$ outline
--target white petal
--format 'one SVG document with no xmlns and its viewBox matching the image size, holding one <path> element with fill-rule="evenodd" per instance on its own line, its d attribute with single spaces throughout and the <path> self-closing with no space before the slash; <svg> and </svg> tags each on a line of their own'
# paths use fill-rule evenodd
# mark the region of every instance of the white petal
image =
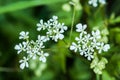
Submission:
<svg viewBox="0 0 120 80">
<path fill-rule="evenodd" d="M 46 58 L 44 57 L 40 57 L 39 60 L 43 62 L 46 62 Z"/>
<path fill-rule="evenodd" d="M 59 18 L 57 16 L 53 16 L 54 21 L 55 20 Z"/>
<path fill-rule="evenodd" d="M 49 56 L 49 54 L 48 53 L 44 53 L 44 56 Z"/>
<path fill-rule="evenodd" d="M 18 50 L 21 49 L 19 45 L 16 45 L 14 49 Z"/>
<path fill-rule="evenodd" d="M 59 39 L 63 40 L 62 39 L 64 38 L 64 35 L 63 34 L 59 34 Z"/>
<path fill-rule="evenodd" d="M 104 45 L 104 49 L 102 50 L 107 51 L 108 51 L 109 48 L 110 50 L 110 46 L 111 45 L 108 44 Z"/>
<path fill-rule="evenodd" d="M 70 50 L 74 50 L 75 48 L 75 46 L 70 46 Z"/>
<path fill-rule="evenodd" d="M 38 23 L 36 25 L 39 27 L 42 25 Z"/>
<path fill-rule="evenodd" d="M 87 25 L 83 25 L 83 29 L 84 31 L 87 27 Z"/>
<path fill-rule="evenodd" d="M 41 29 L 41 27 L 39 27 L 38 26 L 37 31 L 40 31 Z"/>
<path fill-rule="evenodd" d="M 21 69 L 24 69 L 25 65 L 25 63 L 21 63 L 20 66 Z"/>
<path fill-rule="evenodd" d="M 23 50 L 20 50 L 16 53 L 18 54 Z"/>
<path fill-rule="evenodd" d="M 26 32 L 22 31 L 21 30 L 20 35 L 24 36 L 22 35 L 25 35 L 25 33 Z"/>
<path fill-rule="evenodd" d="M 67 30 L 67 26 L 64 26 L 64 30 Z"/>
<path fill-rule="evenodd" d="M 40 20 L 40 23 L 43 24 L 43 20 Z"/>
<path fill-rule="evenodd" d="M 77 37 L 74 39 L 77 41 L 81 40 Z"/>
<path fill-rule="evenodd" d="M 28 62 L 25 62 L 26 67 L 29 67 Z"/>
</svg>

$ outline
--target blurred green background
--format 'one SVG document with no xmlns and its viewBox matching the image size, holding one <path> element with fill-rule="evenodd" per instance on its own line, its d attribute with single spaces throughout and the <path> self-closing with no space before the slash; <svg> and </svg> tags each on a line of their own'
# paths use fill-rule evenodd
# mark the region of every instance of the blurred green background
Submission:
<svg viewBox="0 0 120 80">
<path fill-rule="evenodd" d="M 64 48 L 60 48 L 64 46 L 65 46 L 64 42 L 60 41 L 58 43 L 52 42 L 47 44 L 47 45 L 51 50 L 49 51 L 50 55 L 47 59 L 47 63 L 45 64 L 44 64 L 39 61 L 30 61 L 30 67 L 23 70 L 22 71 L 19 67 L 19 61 L 21 58 L 14 49 L 14 46 L 20 42 L 19 38 L 18 40 L 20 30 L 21 31 L 29 31 L 30 33 L 30 39 L 31 39 L 35 40 L 40 33 L 36 31 L 36 24 L 40 21 L 38 20 L 42 19 L 46 21 L 54 15 L 58 16 L 60 22 L 64 22 L 68 27 L 69 28 L 65 35 L 66 36 L 65 41 L 68 41 L 70 30 L 71 23 L 72 19 L 73 10 L 73 6 L 69 4 L 69 0 L 0 0 L 0 80 L 94 80 L 96 79 L 95 74 L 90 67 L 90 61 L 88 61 L 83 57 L 79 56 L 79 54 L 75 54 L 69 51 L 69 49 Z M 107 42 L 111 45 L 111 49 L 107 53 L 103 53 L 102 56 L 106 57 L 108 60 L 108 64 L 107 64 L 105 69 L 103 72 L 102 76 L 100 76 L 101 80 L 120 80 L 120 0 L 107 0 L 107 4 L 105 6 L 98 4 L 100 5 L 96 8 L 92 7 L 93 6 L 88 5 L 88 0 L 72 0 L 76 3 L 75 12 L 76 12 L 75 19 L 75 24 L 79 23 L 87 24 L 88 26 L 88 32 L 92 30 L 93 29 L 97 28 L 101 30 L 103 38 L 103 41 Z M 74 31 L 72 35 L 74 41 L 74 37 L 79 34 L 76 34 Z"/>
</svg>

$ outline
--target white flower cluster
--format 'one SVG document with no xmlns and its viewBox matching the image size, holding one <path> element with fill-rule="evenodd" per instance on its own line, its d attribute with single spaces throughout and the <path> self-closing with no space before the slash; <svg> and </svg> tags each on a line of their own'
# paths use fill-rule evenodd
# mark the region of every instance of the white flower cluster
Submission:
<svg viewBox="0 0 120 80">
<path fill-rule="evenodd" d="M 19 39 L 23 39 L 24 41 L 23 42 L 18 44 L 18 45 L 15 46 L 15 50 L 16 49 L 18 54 L 23 53 L 21 52 L 26 52 L 27 53 L 27 57 L 24 56 L 22 60 L 18 61 L 20 62 L 20 68 L 23 69 L 26 67 L 29 67 L 28 62 L 28 60 L 32 58 L 33 60 L 36 59 L 37 55 L 38 56 L 40 61 L 45 62 L 46 62 L 46 57 L 50 55 L 48 53 L 44 53 L 42 49 L 45 48 L 44 43 L 45 41 L 46 43 L 47 39 L 45 36 L 42 36 L 38 35 L 38 39 L 35 41 L 31 40 L 30 42 L 29 39 L 29 35 L 28 37 L 29 32 L 26 32 L 22 31 L 21 33 L 20 31 L 20 35 Z"/>
<path fill-rule="evenodd" d="M 98 30 L 94 31 L 93 30 L 91 34 L 87 33 L 85 30 L 87 27 L 87 25 L 83 25 L 80 23 L 76 25 L 76 32 L 80 32 L 79 37 L 77 37 L 75 38 L 76 42 L 72 42 L 72 45 L 70 46 L 70 50 L 73 50 L 75 52 L 79 52 L 81 56 L 82 55 L 85 55 L 83 56 L 87 57 L 88 60 L 92 60 L 90 59 L 94 58 L 94 52 L 101 53 L 103 52 L 101 51 L 106 51 L 104 52 L 109 51 L 107 50 L 111 47 L 110 46 L 109 44 L 105 44 L 102 42 L 100 42 L 101 34 L 100 36 L 100 31 Z"/>
<path fill-rule="evenodd" d="M 104 0 L 89 0 L 88 3 L 94 7 L 97 7 L 98 6 L 98 2 L 102 4 L 105 4 L 107 2 Z"/>
<path fill-rule="evenodd" d="M 37 28 L 38 26 L 37 30 L 39 31 L 43 30 L 47 30 L 46 35 L 44 36 L 38 35 L 38 39 L 36 41 L 30 40 L 29 39 L 29 35 L 28 37 L 29 32 L 23 32 L 25 31 L 20 32 L 20 34 L 19 39 L 23 39 L 24 41 L 15 46 L 15 50 L 16 49 L 18 54 L 23 53 L 27 53 L 27 54 L 26 58 L 25 55 L 22 60 L 18 61 L 20 62 L 20 68 L 23 69 L 26 67 L 29 67 L 28 61 L 31 59 L 33 59 L 33 60 L 37 58 L 38 56 L 39 58 L 39 60 L 43 62 L 46 62 L 46 57 L 50 55 L 49 54 L 44 52 L 43 49 L 44 47 L 45 49 L 44 43 L 50 40 L 51 37 L 52 39 L 52 40 L 56 41 L 57 43 L 58 39 L 63 39 L 64 37 L 63 33 L 67 30 L 67 26 L 66 25 L 65 27 L 63 22 L 62 24 L 57 21 L 58 17 L 57 16 L 53 16 L 53 18 L 49 20 L 45 23 L 44 24 L 43 20 L 40 20 L 40 23 L 37 24 Z"/>
<path fill-rule="evenodd" d="M 61 41 L 64 37 L 63 33 L 67 30 L 67 26 L 64 26 L 64 23 L 59 23 L 58 21 L 58 17 L 57 16 L 53 16 L 51 20 L 50 18 L 47 22 L 43 22 L 43 20 L 40 20 L 40 23 L 37 24 L 37 31 L 46 30 L 47 30 L 46 35 L 48 38 L 49 40 L 50 38 L 56 42 L 57 42 L 59 38 Z"/>
</svg>

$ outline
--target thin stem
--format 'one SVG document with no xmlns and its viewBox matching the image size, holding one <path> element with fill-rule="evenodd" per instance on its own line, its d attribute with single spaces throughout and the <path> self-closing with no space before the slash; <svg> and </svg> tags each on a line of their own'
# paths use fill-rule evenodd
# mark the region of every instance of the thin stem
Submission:
<svg viewBox="0 0 120 80">
<path fill-rule="evenodd" d="M 63 39 L 63 42 L 67 45 L 69 44 Z"/>
<path fill-rule="evenodd" d="M 0 72 L 14 72 L 18 71 L 18 70 L 11 68 L 0 67 Z"/>
<path fill-rule="evenodd" d="M 100 80 L 100 75 L 98 74 L 96 74 L 96 80 Z"/>
<path fill-rule="evenodd" d="M 69 46 L 71 43 L 71 41 L 73 28 L 75 16 L 75 5 L 74 7 L 72 19 L 71 29 L 69 39 Z"/>
</svg>

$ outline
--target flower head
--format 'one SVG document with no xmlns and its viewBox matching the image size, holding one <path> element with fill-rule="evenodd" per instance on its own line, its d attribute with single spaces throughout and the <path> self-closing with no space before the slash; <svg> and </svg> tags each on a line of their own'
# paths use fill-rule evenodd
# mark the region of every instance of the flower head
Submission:
<svg viewBox="0 0 120 80">
<path fill-rule="evenodd" d="M 70 46 L 70 50 L 74 50 L 72 51 L 80 53 L 80 55 L 87 57 L 88 60 L 90 60 L 94 58 L 94 52 L 101 53 L 104 51 L 106 52 L 110 48 L 109 44 L 105 44 L 99 40 L 101 37 L 100 31 L 98 30 L 94 31 L 93 30 L 91 34 L 87 33 L 85 30 L 87 27 L 87 25 L 83 25 L 80 23 L 76 25 L 76 32 L 80 32 L 79 37 L 75 37 L 76 42 L 72 42 L 72 45 Z"/>
<path fill-rule="evenodd" d="M 49 38 L 50 40 L 50 38 L 56 42 L 57 42 L 59 38 L 61 41 L 64 37 L 63 33 L 67 30 L 67 26 L 64 25 L 64 23 L 59 23 L 58 21 L 58 17 L 56 16 L 54 16 L 46 22 L 44 22 L 42 21 L 44 20 L 40 21 L 41 22 L 37 24 L 37 28 L 38 26 L 37 30 L 39 31 L 43 30 L 47 30 L 46 34 L 47 38 Z"/>
<path fill-rule="evenodd" d="M 20 34 L 19 39 L 28 39 L 29 38 L 28 34 L 30 33 L 28 32 L 21 31 Z"/>
<path fill-rule="evenodd" d="M 28 62 L 27 63 L 28 59 L 29 58 L 23 57 L 23 59 L 19 61 L 20 63 L 20 68 L 23 69 L 26 67 L 29 67 Z"/>
<path fill-rule="evenodd" d="M 40 55 L 39 60 L 43 62 L 46 62 L 46 57 L 50 56 L 49 55 L 48 53 L 43 53 L 43 51 L 42 51 L 39 53 L 37 54 Z"/>
</svg>

